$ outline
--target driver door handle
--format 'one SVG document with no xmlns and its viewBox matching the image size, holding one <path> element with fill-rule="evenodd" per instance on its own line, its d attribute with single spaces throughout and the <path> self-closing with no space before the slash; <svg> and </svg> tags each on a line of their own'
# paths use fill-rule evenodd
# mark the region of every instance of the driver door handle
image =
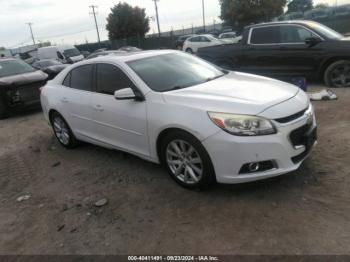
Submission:
<svg viewBox="0 0 350 262">
<path fill-rule="evenodd" d="M 101 111 L 100 112 L 104 111 L 103 107 L 100 105 L 94 105 L 94 109 L 97 111 Z"/>
</svg>

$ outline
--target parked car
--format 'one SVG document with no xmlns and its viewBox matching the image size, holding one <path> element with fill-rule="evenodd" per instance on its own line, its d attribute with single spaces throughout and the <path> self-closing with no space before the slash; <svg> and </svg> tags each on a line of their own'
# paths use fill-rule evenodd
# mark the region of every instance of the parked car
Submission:
<svg viewBox="0 0 350 262">
<path fill-rule="evenodd" d="M 67 64 L 63 64 L 60 62 L 56 60 L 50 59 L 43 59 L 45 60 L 40 60 L 33 63 L 32 66 L 37 69 L 42 71 L 48 75 L 48 80 L 49 80 L 53 79 L 56 75 L 68 66 Z"/>
<path fill-rule="evenodd" d="M 52 59 L 57 60 L 63 63 L 67 63 L 71 64 L 77 62 L 78 62 L 84 59 L 84 57 L 77 48 L 71 45 L 59 45 L 57 46 L 50 46 L 46 47 L 38 48 L 38 55 L 37 55 L 39 60 L 48 59 Z"/>
<path fill-rule="evenodd" d="M 102 56 L 113 55 L 118 55 L 128 53 L 125 51 L 112 50 L 109 50 L 105 51 L 95 52 L 88 56 L 86 59 L 90 59 Z"/>
<path fill-rule="evenodd" d="M 178 37 L 178 38 L 175 43 L 175 48 L 179 50 L 182 50 L 183 49 L 183 45 L 186 40 L 191 37 L 196 36 L 195 34 L 188 34 L 190 35 L 185 35 Z"/>
<path fill-rule="evenodd" d="M 41 101 L 45 117 L 52 126 L 58 141 L 64 146 L 70 148 L 76 146 L 79 140 L 110 148 L 128 152 L 155 163 L 163 163 L 174 180 L 185 187 L 204 187 L 216 180 L 221 183 L 241 183 L 280 175 L 297 169 L 310 152 L 316 140 L 316 125 L 314 111 L 307 95 L 296 86 L 264 77 L 223 70 L 194 56 L 178 51 L 164 50 L 128 53 L 122 56 L 105 56 L 75 64 L 61 72 L 58 76 L 44 87 L 41 93 Z"/>
<path fill-rule="evenodd" d="M 212 35 L 207 34 L 205 35 L 200 35 L 191 37 L 186 40 L 183 45 L 183 51 L 190 53 L 195 53 L 197 52 L 199 48 L 211 46 L 220 45 L 224 44 L 225 42 L 218 39 L 212 36 Z"/>
<path fill-rule="evenodd" d="M 243 38 L 240 36 L 236 36 L 238 35 L 234 32 L 229 32 L 227 33 L 223 33 L 219 35 L 219 39 L 226 43 L 237 43 Z"/>
<path fill-rule="evenodd" d="M 310 21 L 291 21 L 287 22 L 274 22 L 249 26 L 244 29 L 242 40 L 238 44 L 201 48 L 197 55 L 217 65 L 230 69 L 235 70 L 279 78 L 304 77 L 314 79 L 323 79 L 328 86 L 343 87 L 350 87 L 350 77 L 349 73 L 350 63 L 350 42 L 344 36 L 329 28 L 316 22 Z"/>
<path fill-rule="evenodd" d="M 85 58 L 89 56 L 90 54 L 90 52 L 88 51 L 80 51 L 81 53 L 84 57 Z"/>
<path fill-rule="evenodd" d="M 11 111 L 32 106 L 40 106 L 40 88 L 46 84 L 47 74 L 46 74 L 39 70 L 34 69 L 33 67 L 21 60 L 10 58 L 0 59 L 0 119 L 6 118 Z"/>
<path fill-rule="evenodd" d="M 130 46 L 124 46 L 120 48 L 119 47 L 118 51 L 133 52 L 138 52 L 143 50 L 141 49 L 136 47 Z"/>
<path fill-rule="evenodd" d="M 237 36 L 236 32 L 225 32 L 227 33 L 223 33 L 219 35 L 218 39 L 231 39 L 237 37 Z"/>
</svg>

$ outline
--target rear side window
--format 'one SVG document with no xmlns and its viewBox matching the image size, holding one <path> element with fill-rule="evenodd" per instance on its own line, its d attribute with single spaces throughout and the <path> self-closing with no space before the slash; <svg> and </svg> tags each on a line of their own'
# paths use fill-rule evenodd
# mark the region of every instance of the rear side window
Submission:
<svg viewBox="0 0 350 262">
<path fill-rule="evenodd" d="M 128 77 L 122 70 L 115 66 L 108 64 L 98 64 L 97 67 L 96 81 L 97 85 L 97 92 L 100 93 L 104 94 L 113 95 L 115 91 L 125 88 L 134 88 L 134 86 L 130 79 Z"/>
<path fill-rule="evenodd" d="M 253 44 L 271 44 L 278 43 L 280 42 L 279 37 L 279 27 L 277 26 L 269 26 L 267 27 L 253 28 L 251 34 L 250 43 Z"/>
<path fill-rule="evenodd" d="M 92 75 L 92 70 L 93 66 L 91 65 L 84 65 L 76 68 L 72 70 L 71 71 L 62 84 L 65 85 L 66 80 L 69 81 L 69 87 L 80 90 L 88 91 L 92 91 Z M 69 76 L 70 80 L 71 81 L 67 80 L 68 76 Z"/>
</svg>

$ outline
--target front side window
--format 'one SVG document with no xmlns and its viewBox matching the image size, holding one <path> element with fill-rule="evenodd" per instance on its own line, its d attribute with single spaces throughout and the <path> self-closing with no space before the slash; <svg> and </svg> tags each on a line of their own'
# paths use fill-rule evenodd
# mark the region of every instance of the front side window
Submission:
<svg viewBox="0 0 350 262">
<path fill-rule="evenodd" d="M 298 26 L 289 25 L 287 26 L 281 26 L 280 29 L 280 43 L 304 43 L 305 39 L 311 37 L 317 37 L 312 32 L 302 27 Z"/>
<path fill-rule="evenodd" d="M 67 49 L 63 51 L 64 56 L 68 57 L 66 58 L 78 56 L 81 55 L 81 54 L 78 49 L 74 48 L 70 48 L 72 49 Z"/>
<path fill-rule="evenodd" d="M 250 43 L 253 44 L 270 44 L 279 43 L 279 27 L 277 26 L 269 26 L 267 27 L 253 28 L 251 32 Z"/>
<path fill-rule="evenodd" d="M 171 53 L 131 61 L 127 63 L 130 67 L 148 86 L 148 87 L 157 92 L 164 92 L 172 90 L 185 88 L 207 82 L 224 75 L 224 73 L 214 66 L 202 60 L 190 55 L 181 53 Z"/>
<path fill-rule="evenodd" d="M 97 92 L 100 93 L 105 94 L 114 95 L 114 92 L 120 89 L 127 88 L 133 88 L 133 84 L 129 78 L 127 77 L 123 71 L 115 66 L 107 64 L 98 64 L 97 67 L 96 84 L 97 82 Z"/>
<path fill-rule="evenodd" d="M 70 87 L 76 89 L 87 91 L 92 91 L 92 76 L 93 72 L 92 70 L 93 66 L 91 65 L 85 65 L 77 67 L 71 70 L 70 75 Z"/>
</svg>

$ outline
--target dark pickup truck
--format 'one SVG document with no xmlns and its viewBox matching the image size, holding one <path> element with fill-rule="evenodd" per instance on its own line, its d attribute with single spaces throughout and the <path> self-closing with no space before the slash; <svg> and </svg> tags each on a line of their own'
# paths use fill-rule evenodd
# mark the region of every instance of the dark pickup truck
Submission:
<svg viewBox="0 0 350 262">
<path fill-rule="evenodd" d="M 305 77 L 309 79 L 323 79 L 327 85 L 337 87 L 350 87 L 350 39 L 323 25 L 312 21 L 284 21 L 282 22 L 275 22 L 252 25 L 245 28 L 240 42 L 236 44 L 228 44 L 203 48 L 199 49 L 197 55 L 202 58 L 226 69 L 239 71 L 268 76 L 286 80 L 295 77 Z"/>
</svg>

